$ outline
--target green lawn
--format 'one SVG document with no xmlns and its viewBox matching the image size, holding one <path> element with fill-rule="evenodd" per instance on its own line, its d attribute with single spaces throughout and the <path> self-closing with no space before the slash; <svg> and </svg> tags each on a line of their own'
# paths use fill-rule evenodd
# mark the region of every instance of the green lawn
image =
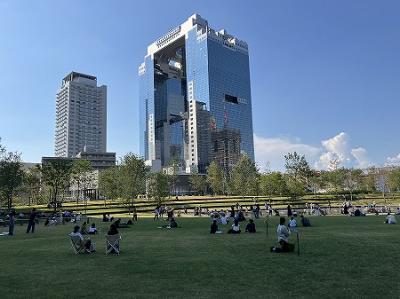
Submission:
<svg viewBox="0 0 400 299">
<path fill-rule="evenodd" d="M 258 234 L 252 235 L 209 235 L 209 219 L 205 217 L 177 219 L 182 228 L 174 230 L 156 229 L 163 223 L 144 218 L 130 228 L 122 230 L 121 256 L 104 255 L 104 237 L 107 227 L 99 221 L 100 234 L 93 238 L 97 246 L 97 252 L 93 254 L 74 255 L 66 235 L 72 230 L 72 224 L 48 228 L 40 224 L 35 235 L 26 235 L 24 227 L 17 226 L 15 237 L 0 237 L 0 298 L 59 298 L 63 297 L 78 298 L 150 298 L 154 297 L 183 298 L 234 298 L 299 297 L 398 298 L 400 294 L 400 252 L 400 225 L 383 225 L 384 217 L 369 216 L 360 218 L 340 217 L 310 217 L 313 227 L 301 229 L 301 254 L 274 254 L 269 252 L 269 247 L 275 244 L 274 232 L 278 217 L 271 218 L 269 238 L 266 237 L 264 220 L 257 221 Z"/>
</svg>

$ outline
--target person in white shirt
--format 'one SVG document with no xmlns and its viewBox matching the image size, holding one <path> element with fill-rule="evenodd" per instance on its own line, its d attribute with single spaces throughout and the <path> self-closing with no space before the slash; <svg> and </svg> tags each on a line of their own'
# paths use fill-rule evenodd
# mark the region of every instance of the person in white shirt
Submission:
<svg viewBox="0 0 400 299">
<path fill-rule="evenodd" d="M 79 237 L 82 243 L 81 243 L 85 248 L 87 252 L 92 252 L 90 251 L 91 247 L 91 240 L 89 239 L 85 239 L 81 233 L 80 232 L 80 227 L 77 225 L 76 225 L 73 230 L 74 231 L 69 234 L 72 237 Z"/>
<path fill-rule="evenodd" d="M 390 214 L 391 213 L 388 213 L 386 219 L 385 223 L 388 224 L 396 224 L 397 222 L 395 216 Z"/>
<path fill-rule="evenodd" d="M 239 223 L 237 219 L 235 219 L 233 225 L 232 223 L 232 227 L 228 232 L 228 234 L 237 234 L 241 233 L 240 227 Z"/>
<path fill-rule="evenodd" d="M 97 234 L 97 227 L 96 229 L 95 223 L 91 223 L 93 224 L 89 227 L 88 232 L 88 234 Z"/>
<path fill-rule="evenodd" d="M 297 232 L 297 223 L 295 219 L 293 218 L 295 217 L 291 217 L 291 219 L 289 221 L 288 225 L 290 232 Z"/>
<path fill-rule="evenodd" d="M 271 252 L 275 252 L 277 253 L 284 252 L 288 252 L 289 250 L 289 237 L 290 233 L 288 229 L 285 225 L 285 218 L 283 217 L 280 218 L 280 223 L 277 228 L 277 234 L 278 242 L 280 245 L 280 247 L 271 247 Z"/>
</svg>

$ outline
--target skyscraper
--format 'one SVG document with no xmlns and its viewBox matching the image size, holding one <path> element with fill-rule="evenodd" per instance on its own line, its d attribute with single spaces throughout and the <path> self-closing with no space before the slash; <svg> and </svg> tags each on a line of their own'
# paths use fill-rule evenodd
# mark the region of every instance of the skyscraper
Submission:
<svg viewBox="0 0 400 299">
<path fill-rule="evenodd" d="M 70 72 L 62 81 L 62 84 L 57 93 L 56 110 L 55 150 L 55 156 L 60 157 L 74 157 L 81 152 L 106 152 L 107 124 L 107 87 L 104 85 L 97 87 L 97 77 L 74 72 Z"/>
<path fill-rule="evenodd" d="M 141 153 L 154 170 L 168 166 L 171 162 L 180 164 L 187 174 L 196 171 L 203 173 L 212 160 L 227 168 L 234 164 L 242 152 L 254 160 L 251 94 L 248 47 L 246 43 L 229 34 L 224 30 L 216 31 L 209 27 L 206 20 L 195 14 L 182 24 L 167 33 L 149 46 L 143 63 L 139 66 L 140 130 Z"/>
</svg>

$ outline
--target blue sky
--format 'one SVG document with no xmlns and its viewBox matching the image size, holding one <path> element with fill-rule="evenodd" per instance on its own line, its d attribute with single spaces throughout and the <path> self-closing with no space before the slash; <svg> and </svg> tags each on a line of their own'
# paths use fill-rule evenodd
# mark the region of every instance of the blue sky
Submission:
<svg viewBox="0 0 400 299">
<path fill-rule="evenodd" d="M 251 73 L 256 159 L 262 167 L 268 163 L 271 169 L 279 169 L 283 166 L 282 155 L 288 151 L 296 150 L 304 153 L 315 167 L 326 168 L 331 157 L 339 157 L 344 166 L 364 166 L 400 161 L 399 115 L 400 101 L 400 1 L 339 0 L 335 1 L 173 1 L 40 1 L 0 0 L 0 137 L 9 150 L 22 152 L 23 161 L 40 161 L 41 156 L 52 155 L 54 148 L 55 94 L 64 76 L 72 70 L 96 75 L 100 84 L 108 85 L 108 150 L 121 155 L 130 151 L 138 152 L 138 91 L 137 68 L 142 61 L 147 45 L 195 13 L 207 19 L 211 27 L 218 29 L 224 28 L 232 34 L 248 42 L 250 50 Z"/>
</svg>

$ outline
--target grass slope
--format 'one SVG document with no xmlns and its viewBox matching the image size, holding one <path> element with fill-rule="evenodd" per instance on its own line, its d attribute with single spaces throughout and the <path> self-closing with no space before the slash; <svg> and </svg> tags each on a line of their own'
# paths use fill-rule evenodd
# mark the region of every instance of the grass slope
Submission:
<svg viewBox="0 0 400 299">
<path fill-rule="evenodd" d="M 17 226 L 15 237 L 0 237 L 0 298 L 55 298 L 70 297 L 93 298 L 154 298 L 158 297 L 179 298 L 208 298 L 212 297 L 243 298 L 289 297 L 325 297 L 329 298 L 346 297 L 395 298 L 400 296 L 398 263 L 400 242 L 399 225 L 383 225 L 384 217 L 370 216 L 360 218 L 340 217 L 311 217 L 313 228 L 301 228 L 301 255 L 292 254 L 271 254 L 268 249 L 275 243 L 275 229 L 278 217 L 271 218 L 269 238 L 266 238 L 264 220 L 257 220 L 258 233 L 254 235 L 208 235 L 210 221 L 207 217 L 178 219 L 181 228 L 174 230 L 156 229 L 163 223 L 147 219 L 141 220 L 131 228 L 122 229 L 121 256 L 105 255 L 104 234 L 107 230 L 107 225 L 97 222 L 101 233 L 93 238 L 97 246 L 97 253 L 88 255 L 75 255 L 70 247 L 67 235 L 72 229 L 72 224 L 47 228 L 40 225 L 34 235 L 26 235 L 24 227 Z"/>
</svg>

